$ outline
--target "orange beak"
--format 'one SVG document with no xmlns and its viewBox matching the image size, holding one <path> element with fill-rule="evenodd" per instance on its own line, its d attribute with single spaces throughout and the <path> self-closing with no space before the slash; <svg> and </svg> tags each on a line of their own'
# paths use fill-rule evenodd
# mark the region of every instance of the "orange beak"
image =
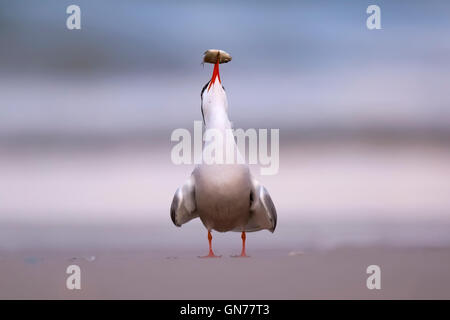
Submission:
<svg viewBox="0 0 450 320">
<path fill-rule="evenodd" d="M 214 66 L 214 68 L 212 76 L 210 83 L 208 87 L 208 92 L 210 88 L 215 82 L 217 78 L 220 83 L 221 83 L 221 81 L 219 71 L 219 66 L 220 58 L 219 53 L 217 59 L 217 60 Z"/>
</svg>

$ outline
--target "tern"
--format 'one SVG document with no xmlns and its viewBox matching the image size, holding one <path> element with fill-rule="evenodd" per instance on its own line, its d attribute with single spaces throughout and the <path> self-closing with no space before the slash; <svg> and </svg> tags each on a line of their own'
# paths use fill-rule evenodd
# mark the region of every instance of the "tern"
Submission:
<svg viewBox="0 0 450 320">
<path fill-rule="evenodd" d="M 208 233 L 209 251 L 205 258 L 221 257 L 215 255 L 212 249 L 212 238 L 211 231 L 225 232 L 230 231 L 241 232 L 242 246 L 241 254 L 235 257 L 247 257 L 245 244 L 246 240 L 246 232 L 252 232 L 267 229 L 273 233 L 277 223 L 277 213 L 272 200 L 266 188 L 253 178 L 247 164 L 243 162 L 228 164 L 216 163 L 210 164 L 202 163 L 196 166 L 188 180 L 176 190 L 170 209 L 171 220 L 178 227 L 195 218 L 200 218 Z M 217 60 L 214 65 L 213 73 L 211 79 L 203 88 L 201 92 L 201 109 L 205 131 L 213 129 L 223 133 L 232 128 L 227 112 L 228 106 L 227 96 L 221 81 L 219 72 L 220 54 L 224 51 L 217 50 Z M 233 139 L 233 147 L 238 157 L 242 157 Z"/>
</svg>

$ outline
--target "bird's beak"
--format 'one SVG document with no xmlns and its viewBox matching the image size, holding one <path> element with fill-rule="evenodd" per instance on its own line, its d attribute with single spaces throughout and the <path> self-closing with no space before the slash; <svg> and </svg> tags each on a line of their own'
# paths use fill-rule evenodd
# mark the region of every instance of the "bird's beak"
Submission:
<svg viewBox="0 0 450 320">
<path fill-rule="evenodd" d="M 220 75 L 219 72 L 220 54 L 221 53 L 218 53 L 217 58 L 217 60 L 214 66 L 212 77 L 210 83 L 208 87 L 208 92 L 210 88 L 214 83 L 215 83 L 216 79 L 221 83 Z"/>
</svg>

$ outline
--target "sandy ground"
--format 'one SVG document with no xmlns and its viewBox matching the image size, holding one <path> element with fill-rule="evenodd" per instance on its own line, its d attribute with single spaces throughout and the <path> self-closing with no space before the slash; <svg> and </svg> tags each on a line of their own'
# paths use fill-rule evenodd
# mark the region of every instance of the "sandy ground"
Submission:
<svg viewBox="0 0 450 320">
<path fill-rule="evenodd" d="M 450 248 L 388 248 L 384 247 L 354 248 L 347 247 L 328 250 L 312 250 L 289 255 L 289 250 L 278 249 L 273 251 L 253 250 L 250 258 L 231 258 L 226 251 L 220 259 L 200 259 L 195 256 L 202 251 L 177 251 L 170 250 L 153 251 L 141 249 L 137 251 L 111 250 L 96 250 L 88 253 L 79 251 L 64 252 L 52 250 L 28 252 L 0 252 L 0 298 L 5 299 L 177 299 L 363 299 L 450 299 Z M 81 290 L 66 290 L 66 269 L 71 263 L 81 267 Z M 381 269 L 381 290 L 368 290 L 366 286 L 366 267 L 373 264 L 379 265 Z"/>
</svg>

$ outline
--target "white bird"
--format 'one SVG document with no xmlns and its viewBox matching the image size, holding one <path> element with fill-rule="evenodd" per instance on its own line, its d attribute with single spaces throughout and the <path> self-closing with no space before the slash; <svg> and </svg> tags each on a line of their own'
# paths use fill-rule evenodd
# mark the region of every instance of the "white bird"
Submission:
<svg viewBox="0 0 450 320">
<path fill-rule="evenodd" d="M 232 231 L 241 232 L 242 246 L 240 257 L 246 257 L 245 243 L 246 233 L 266 229 L 274 233 L 277 221 L 277 215 L 275 207 L 267 190 L 252 177 L 248 165 L 240 163 L 227 164 L 209 164 L 203 163 L 196 166 L 189 179 L 175 193 L 170 210 L 172 222 L 179 227 L 183 224 L 195 218 L 199 217 L 208 231 L 209 253 L 205 257 L 217 257 L 212 250 L 212 230 L 223 232 Z M 220 55 L 219 51 L 211 80 L 204 86 L 201 95 L 201 108 L 205 130 L 213 129 L 226 135 L 227 130 L 232 128 L 227 112 L 228 106 L 227 97 L 221 82 L 219 71 Z M 234 152 L 238 157 L 242 157 L 233 139 Z"/>
</svg>

